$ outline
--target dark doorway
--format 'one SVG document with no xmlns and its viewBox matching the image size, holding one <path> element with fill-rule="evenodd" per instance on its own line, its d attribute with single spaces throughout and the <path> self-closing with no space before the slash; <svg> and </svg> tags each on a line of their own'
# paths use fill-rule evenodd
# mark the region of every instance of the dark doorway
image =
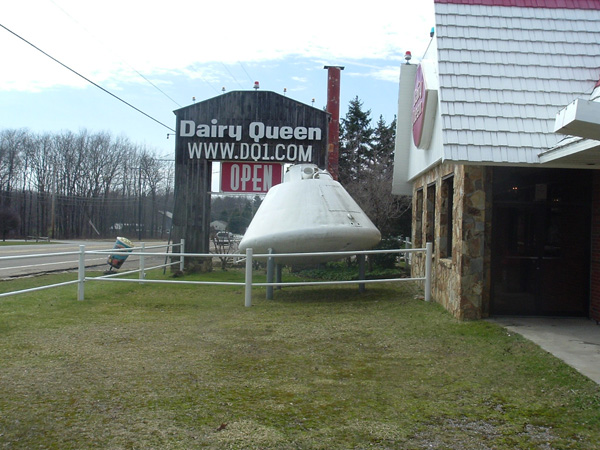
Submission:
<svg viewBox="0 0 600 450">
<path fill-rule="evenodd" d="M 591 212 L 591 172 L 582 170 L 511 168 L 493 168 L 492 260 L 491 275 L 492 282 L 491 313 L 498 315 L 556 315 L 587 316 L 589 301 L 589 260 Z"/>
</svg>

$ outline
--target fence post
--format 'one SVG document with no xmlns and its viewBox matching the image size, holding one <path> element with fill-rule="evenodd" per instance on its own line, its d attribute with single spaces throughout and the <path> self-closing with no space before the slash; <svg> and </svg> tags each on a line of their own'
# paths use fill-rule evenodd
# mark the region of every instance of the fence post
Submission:
<svg viewBox="0 0 600 450">
<path fill-rule="evenodd" d="M 276 281 L 277 283 L 281 283 L 282 281 L 282 265 L 278 263 L 277 265 L 276 263 Z M 277 290 L 281 290 L 283 286 L 279 285 L 276 288 Z"/>
<path fill-rule="evenodd" d="M 426 245 L 426 251 L 425 274 L 425 288 L 424 297 L 427 302 L 431 301 L 431 296 L 432 274 L 432 256 L 433 244 L 429 241 Z"/>
<path fill-rule="evenodd" d="M 274 260 L 272 256 L 269 256 L 267 260 L 267 283 L 273 283 L 274 277 Z M 273 300 L 273 286 L 266 286 L 266 300 Z M 269 255 L 273 255 L 273 249 L 269 247 L 268 251 Z"/>
<path fill-rule="evenodd" d="M 359 267 L 358 281 L 359 280 L 365 280 L 366 276 L 365 275 L 365 254 L 358 254 L 357 256 Z M 364 292 L 365 290 L 365 283 L 360 283 L 358 284 L 359 292 Z"/>
<path fill-rule="evenodd" d="M 183 254 L 185 253 L 185 239 L 181 239 L 180 242 L 180 252 L 182 255 L 180 256 L 179 267 L 180 272 L 184 272 L 184 258 Z"/>
<path fill-rule="evenodd" d="M 139 266 L 140 264 L 139 271 L 139 279 L 143 281 L 145 278 L 145 257 L 143 253 L 144 253 L 145 249 L 145 244 L 143 241 L 141 244 Z"/>
<path fill-rule="evenodd" d="M 252 279 L 253 251 L 251 247 L 246 249 L 245 286 L 245 306 L 249 308 L 252 304 Z"/>
<path fill-rule="evenodd" d="M 79 252 L 78 275 L 78 298 L 79 302 L 84 300 L 84 294 L 85 272 L 85 245 L 79 245 Z"/>
<path fill-rule="evenodd" d="M 409 269 L 412 263 L 412 253 L 404 253 L 404 260 Z M 412 244 L 409 239 L 408 236 L 406 239 L 405 237 L 403 241 L 404 245 L 404 249 L 408 249 L 412 248 Z"/>
</svg>

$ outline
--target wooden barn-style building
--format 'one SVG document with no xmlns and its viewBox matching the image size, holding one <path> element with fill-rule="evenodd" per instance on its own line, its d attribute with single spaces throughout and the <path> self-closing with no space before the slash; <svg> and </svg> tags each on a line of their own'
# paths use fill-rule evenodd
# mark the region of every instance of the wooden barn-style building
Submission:
<svg viewBox="0 0 600 450">
<path fill-rule="evenodd" d="M 330 114 L 320 109 L 307 105 L 274 92 L 257 90 L 249 91 L 232 91 L 176 110 L 175 177 L 173 224 L 173 241 L 185 240 L 187 253 L 209 253 L 212 170 L 213 161 L 241 164 L 251 167 L 243 181 L 248 186 L 262 186 L 261 180 L 248 178 L 266 173 L 263 169 L 266 164 L 312 163 L 322 167 L 326 166 L 328 130 Z M 186 270 L 209 270 L 210 258 L 197 260 L 186 257 Z"/>
</svg>

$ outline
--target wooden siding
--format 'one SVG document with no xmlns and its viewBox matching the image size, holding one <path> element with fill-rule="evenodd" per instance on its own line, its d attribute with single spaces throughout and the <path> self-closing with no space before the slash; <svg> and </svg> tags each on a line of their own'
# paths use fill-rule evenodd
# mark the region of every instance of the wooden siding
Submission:
<svg viewBox="0 0 600 450">
<path fill-rule="evenodd" d="M 173 242 L 178 242 L 183 237 L 186 242 L 186 252 L 201 253 L 209 253 L 209 245 L 211 199 L 210 195 L 212 163 L 206 160 L 194 160 L 187 164 L 176 164 L 175 171 L 175 189 L 174 193 L 175 203 L 173 214 Z"/>
</svg>

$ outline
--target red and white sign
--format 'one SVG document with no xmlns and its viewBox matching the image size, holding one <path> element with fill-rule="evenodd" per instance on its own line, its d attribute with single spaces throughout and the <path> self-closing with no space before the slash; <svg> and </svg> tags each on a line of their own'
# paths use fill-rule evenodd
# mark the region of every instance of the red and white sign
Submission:
<svg viewBox="0 0 600 450">
<path fill-rule="evenodd" d="M 223 162 L 221 165 L 221 191 L 233 193 L 265 193 L 273 186 L 282 183 L 283 165 L 278 163 L 236 162 Z"/>
<path fill-rule="evenodd" d="M 412 114 L 412 127 L 413 141 L 416 147 L 421 149 L 425 149 L 429 148 L 433 132 L 433 127 L 437 106 L 437 90 L 427 89 L 422 65 L 419 65 L 417 70 L 415 84 Z"/>
</svg>

